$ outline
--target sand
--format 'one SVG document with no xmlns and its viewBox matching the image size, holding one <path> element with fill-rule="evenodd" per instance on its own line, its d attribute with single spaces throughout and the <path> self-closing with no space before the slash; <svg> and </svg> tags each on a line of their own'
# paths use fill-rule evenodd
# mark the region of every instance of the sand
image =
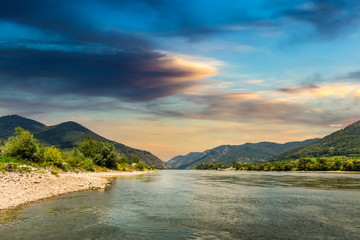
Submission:
<svg viewBox="0 0 360 240">
<path fill-rule="evenodd" d="M 105 189 L 111 182 L 111 178 L 119 176 L 130 176 L 150 173 L 146 171 L 139 172 L 135 171 L 133 172 L 97 172 L 75 173 L 64 173 L 57 176 L 51 174 L 35 173 L 22 173 L 12 172 L 0 173 L 0 210 L 12 208 L 31 202 L 67 193 L 79 191 L 98 189 Z"/>
</svg>

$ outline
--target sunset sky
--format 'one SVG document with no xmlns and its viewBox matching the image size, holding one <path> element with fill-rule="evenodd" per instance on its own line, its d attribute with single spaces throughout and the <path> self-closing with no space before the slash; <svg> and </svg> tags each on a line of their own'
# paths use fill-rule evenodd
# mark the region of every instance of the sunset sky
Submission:
<svg viewBox="0 0 360 240">
<path fill-rule="evenodd" d="M 103 136 L 130 146 L 150 151 L 165 161 L 176 155 L 204 150 L 225 144 L 242 144 L 246 142 L 272 141 L 280 143 L 324 136 L 360 119 L 360 1 L 349 1 L 255 0 L 249 1 L 227 0 L 61 0 L 1 0 L 0 8 L 0 115 L 18 114 L 50 125 L 71 120 L 78 122 Z"/>
</svg>

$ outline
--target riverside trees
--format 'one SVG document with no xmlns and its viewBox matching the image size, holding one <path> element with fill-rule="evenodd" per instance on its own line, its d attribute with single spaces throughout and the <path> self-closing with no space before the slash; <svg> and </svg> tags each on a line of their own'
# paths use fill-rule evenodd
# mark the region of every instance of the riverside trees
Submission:
<svg viewBox="0 0 360 240">
<path fill-rule="evenodd" d="M 143 163 L 139 162 L 138 156 L 133 156 L 137 163 L 135 166 L 128 164 L 128 160 L 120 155 L 116 150 L 113 144 L 108 142 L 101 142 L 88 137 L 84 141 L 80 143 L 79 148 L 73 148 L 73 150 L 69 152 L 65 152 L 55 146 L 45 147 L 28 131 L 21 128 L 16 128 L 15 136 L 9 138 L 5 145 L 5 150 L 3 155 L 0 154 L 0 162 L 11 163 L 20 164 L 34 164 L 37 166 L 53 166 L 68 171 L 77 170 L 75 169 L 91 171 L 104 168 L 123 170 L 123 165 L 126 164 L 126 170 L 144 170 L 152 168 Z"/>
</svg>

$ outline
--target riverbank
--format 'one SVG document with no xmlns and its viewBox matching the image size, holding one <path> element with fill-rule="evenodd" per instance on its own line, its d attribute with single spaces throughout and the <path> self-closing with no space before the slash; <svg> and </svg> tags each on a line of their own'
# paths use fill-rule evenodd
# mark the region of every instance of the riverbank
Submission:
<svg viewBox="0 0 360 240">
<path fill-rule="evenodd" d="M 61 173 L 56 176 L 51 174 L 33 173 L 24 173 L 12 172 L 0 173 L 0 210 L 11 208 L 31 202 L 59 195 L 72 192 L 97 189 L 104 189 L 110 184 L 111 178 L 121 176 L 130 176 L 150 173 L 152 171 L 115 172 L 117 171 L 113 171 L 111 172 L 95 172 L 73 173 Z"/>
</svg>

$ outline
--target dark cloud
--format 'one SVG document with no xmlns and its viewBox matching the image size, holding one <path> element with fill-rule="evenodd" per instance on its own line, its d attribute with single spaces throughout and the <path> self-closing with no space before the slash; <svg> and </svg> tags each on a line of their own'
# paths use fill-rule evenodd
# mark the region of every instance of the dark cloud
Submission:
<svg viewBox="0 0 360 240">
<path fill-rule="evenodd" d="M 313 89 L 315 89 L 319 88 L 319 86 L 315 84 L 304 84 L 304 85 L 288 88 L 280 88 L 279 91 L 289 93 L 297 93 Z"/>
<path fill-rule="evenodd" d="M 199 78 L 198 73 L 202 74 L 202 68 L 198 72 L 196 68 L 191 69 L 189 66 L 183 66 L 174 62 L 167 55 L 154 52 L 127 52 L 121 51 L 117 52 L 103 53 L 70 52 L 30 49 L 0 49 L 0 84 L 4 87 L 11 87 L 20 91 L 29 91 L 49 95 L 60 95 L 73 94 L 85 96 L 100 96 L 111 97 L 133 101 L 145 101 L 172 95 L 180 92 L 195 85 L 199 84 L 196 80 Z"/>
<path fill-rule="evenodd" d="M 314 27 L 314 28 L 319 35 L 324 38 L 333 38 L 338 36 L 347 31 L 353 30 L 356 25 L 358 25 L 360 18 L 359 12 L 360 8 L 360 3 L 356 1 L 338 0 L 316 0 L 312 1 L 303 1 L 295 6 L 290 6 L 276 14 L 277 17 L 282 16 L 289 17 L 297 21 L 307 23 Z"/>
<path fill-rule="evenodd" d="M 42 94 L 50 96 L 63 95 L 77 95 L 95 97 L 110 97 L 130 101 L 148 101 L 176 94 L 198 84 L 198 80 L 207 76 L 206 70 L 182 64 L 178 64 L 174 57 L 155 51 L 149 40 L 135 32 L 116 30 L 104 30 L 99 27 L 90 16 L 81 11 L 81 7 L 93 4 L 93 9 L 96 4 L 108 5 L 114 8 L 124 8 L 128 6 L 136 6 L 142 3 L 147 5 L 151 8 L 164 14 L 170 5 L 167 1 L 101 1 L 91 0 L 67 1 L 35 0 L 31 1 L 19 0 L 6 1 L 0 1 L 0 21 L 15 23 L 41 32 L 45 35 L 40 39 L 25 35 L 23 39 L 17 39 L 9 41 L 1 41 L 0 48 L 0 83 L 4 89 Z M 182 7 L 178 7 L 180 12 Z"/>
<path fill-rule="evenodd" d="M 344 79 L 348 79 L 358 81 L 360 82 L 360 71 L 353 71 L 355 72 L 351 72 L 347 74 L 342 78 Z"/>
<path fill-rule="evenodd" d="M 95 43 L 112 45 L 123 48 L 141 48 L 141 49 L 150 47 L 150 43 L 144 39 L 138 37 L 128 32 L 123 34 L 119 31 L 104 31 L 96 26 L 89 18 L 82 15 L 81 11 L 77 11 L 77 7 L 80 9 L 82 4 L 91 3 L 86 1 L 80 0 L 75 2 L 66 0 L 62 1 L 42 0 L 34 0 L 30 1 L 24 0 L 5 0 L 0 2 L 0 21 L 11 22 L 24 26 L 29 27 L 49 35 L 57 37 L 67 41 L 74 41 L 84 44 Z"/>
</svg>

